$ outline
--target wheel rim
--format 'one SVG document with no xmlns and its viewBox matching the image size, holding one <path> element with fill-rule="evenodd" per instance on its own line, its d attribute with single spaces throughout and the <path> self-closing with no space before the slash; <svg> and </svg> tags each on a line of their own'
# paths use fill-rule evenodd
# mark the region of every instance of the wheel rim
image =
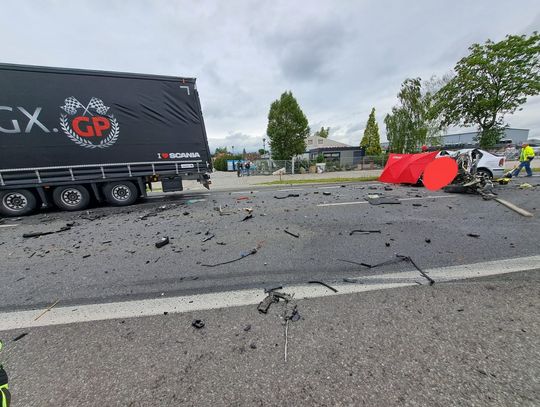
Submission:
<svg viewBox="0 0 540 407">
<path fill-rule="evenodd" d="M 127 186 L 123 185 L 118 185 L 113 188 L 111 192 L 114 199 L 118 201 L 127 201 L 131 196 L 131 191 Z"/>
<path fill-rule="evenodd" d="M 67 188 L 62 191 L 61 195 L 61 199 L 62 201 L 65 205 L 73 207 L 78 205 L 82 202 L 83 198 L 82 194 L 78 189 L 72 188 Z"/>
<path fill-rule="evenodd" d="M 3 205 L 11 210 L 16 211 L 20 211 L 27 207 L 28 202 L 27 198 L 22 194 L 14 192 L 15 193 L 10 193 L 4 196 L 3 201 Z"/>
</svg>

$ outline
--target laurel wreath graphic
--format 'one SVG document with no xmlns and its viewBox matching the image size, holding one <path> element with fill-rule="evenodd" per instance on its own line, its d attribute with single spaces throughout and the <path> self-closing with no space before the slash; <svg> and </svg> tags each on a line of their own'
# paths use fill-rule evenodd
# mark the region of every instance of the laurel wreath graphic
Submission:
<svg viewBox="0 0 540 407">
<path fill-rule="evenodd" d="M 60 119 L 60 125 L 65 134 L 74 142 L 80 146 L 88 148 L 105 148 L 113 145 L 116 141 L 119 135 L 119 127 L 118 123 L 116 119 L 113 115 L 109 116 L 111 124 L 111 129 L 108 136 L 104 139 L 98 144 L 94 144 L 76 134 L 71 128 L 66 114 L 61 114 Z"/>
</svg>

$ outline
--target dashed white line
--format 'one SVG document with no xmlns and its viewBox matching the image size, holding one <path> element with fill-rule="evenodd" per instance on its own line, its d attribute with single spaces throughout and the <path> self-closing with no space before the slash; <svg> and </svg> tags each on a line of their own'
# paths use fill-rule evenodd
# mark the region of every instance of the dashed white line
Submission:
<svg viewBox="0 0 540 407">
<path fill-rule="evenodd" d="M 302 191 L 305 189 L 301 188 L 293 188 L 289 189 L 280 189 L 277 191 L 281 192 L 296 191 Z"/>
<path fill-rule="evenodd" d="M 326 186 L 322 187 L 317 187 L 317 189 L 332 189 L 341 188 L 341 186 Z"/>
<path fill-rule="evenodd" d="M 58 306 L 36 321 L 35 318 L 42 310 L 0 313 L 1 329 L 6 330 L 113 319 L 161 315 L 165 312 L 172 313 L 180 313 L 257 304 L 266 296 L 262 289 L 250 289 L 195 295 L 111 303 L 70 306 Z M 532 256 L 429 269 L 424 270 L 437 282 L 458 280 L 534 270 L 540 267 L 540 255 Z M 340 283 L 330 284 L 338 290 L 337 295 L 417 285 L 417 281 L 424 284 L 423 278 L 415 270 L 363 278 L 358 280 L 375 279 L 375 284 L 360 284 Z M 282 291 L 294 294 L 297 299 L 322 297 L 336 294 L 324 287 L 310 284 L 288 285 Z M 396 278 L 401 280 L 411 278 L 411 282 L 396 282 Z M 383 279 L 388 279 L 388 283 L 379 283 Z"/>
<path fill-rule="evenodd" d="M 17 224 L 8 224 L 6 225 L 0 225 L 0 228 L 2 228 L 15 227 L 19 225 Z"/>
</svg>

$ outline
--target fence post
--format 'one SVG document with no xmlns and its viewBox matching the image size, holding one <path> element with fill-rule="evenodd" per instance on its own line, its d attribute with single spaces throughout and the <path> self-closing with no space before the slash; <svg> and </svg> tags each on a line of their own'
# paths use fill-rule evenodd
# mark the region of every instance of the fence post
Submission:
<svg viewBox="0 0 540 407">
<path fill-rule="evenodd" d="M 293 156 L 292 158 L 292 168 L 291 172 L 293 176 L 295 173 L 295 160 Z"/>
</svg>

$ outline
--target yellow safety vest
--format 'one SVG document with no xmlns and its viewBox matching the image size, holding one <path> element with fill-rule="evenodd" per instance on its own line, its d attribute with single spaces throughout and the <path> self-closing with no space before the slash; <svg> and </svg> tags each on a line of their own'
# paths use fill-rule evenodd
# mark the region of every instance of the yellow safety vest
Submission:
<svg viewBox="0 0 540 407">
<path fill-rule="evenodd" d="M 529 157 L 534 157 L 535 155 L 533 148 L 529 146 L 522 148 L 521 151 L 519 161 L 522 162 L 527 161 Z"/>
</svg>

